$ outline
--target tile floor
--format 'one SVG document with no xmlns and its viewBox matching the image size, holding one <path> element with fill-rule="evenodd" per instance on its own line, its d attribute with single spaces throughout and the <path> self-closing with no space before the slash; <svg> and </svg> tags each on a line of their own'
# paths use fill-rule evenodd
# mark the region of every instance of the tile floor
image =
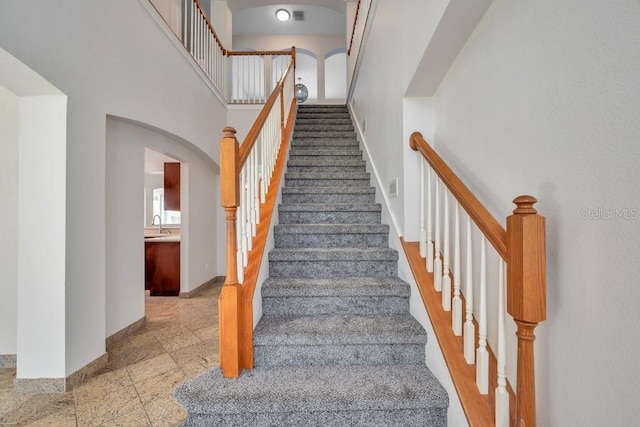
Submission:
<svg viewBox="0 0 640 427">
<path fill-rule="evenodd" d="M 218 365 L 218 323 L 217 300 L 221 287 L 219 283 L 204 290 L 192 299 L 180 299 L 176 297 L 146 297 L 146 325 L 137 333 L 122 339 L 108 348 L 109 364 L 100 373 L 72 390 L 62 394 L 23 394 L 12 391 L 15 369 L 0 369 L 0 425 L 45 426 L 178 426 L 186 417 L 186 413 L 172 397 L 173 387 Z"/>
</svg>

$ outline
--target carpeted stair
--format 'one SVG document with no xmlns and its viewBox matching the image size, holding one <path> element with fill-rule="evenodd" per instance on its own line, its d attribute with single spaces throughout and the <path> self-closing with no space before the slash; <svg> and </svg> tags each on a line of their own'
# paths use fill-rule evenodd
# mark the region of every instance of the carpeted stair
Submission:
<svg viewBox="0 0 640 427">
<path fill-rule="evenodd" d="M 397 252 L 388 247 L 388 226 L 381 224 L 381 206 L 375 203 L 375 189 L 371 187 L 347 107 L 343 106 L 299 106 L 279 212 L 279 225 L 275 226 L 275 248 L 269 252 L 269 277 L 262 287 L 263 315 L 254 332 L 254 351 L 255 369 L 244 371 L 239 379 L 223 379 L 219 369 L 213 370 L 177 388 L 175 395 L 188 411 L 187 426 L 446 426 L 448 399 L 445 391 L 425 365 L 426 333 L 409 312 L 409 286 L 397 277 Z"/>
</svg>

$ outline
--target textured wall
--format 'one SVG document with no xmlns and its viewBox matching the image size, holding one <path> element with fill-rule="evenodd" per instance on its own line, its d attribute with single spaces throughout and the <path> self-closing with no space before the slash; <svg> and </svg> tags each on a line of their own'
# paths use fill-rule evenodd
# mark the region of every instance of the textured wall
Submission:
<svg viewBox="0 0 640 427">
<path fill-rule="evenodd" d="M 526 192 L 539 198 L 538 210 L 547 217 L 548 249 L 548 321 L 538 328 L 536 342 L 539 424 L 549 426 L 592 425 L 631 425 L 640 414 L 636 399 L 640 375 L 634 358 L 640 349 L 640 333 L 633 326 L 636 316 L 633 303 L 640 300 L 638 283 L 640 244 L 640 171 L 640 130 L 637 119 L 640 113 L 640 58 L 638 47 L 640 39 L 640 5 L 635 1 L 602 2 L 595 0 L 538 1 L 534 2 L 495 0 L 456 60 L 435 95 L 435 146 L 471 185 L 499 219 L 513 209 L 512 198 Z"/>
</svg>

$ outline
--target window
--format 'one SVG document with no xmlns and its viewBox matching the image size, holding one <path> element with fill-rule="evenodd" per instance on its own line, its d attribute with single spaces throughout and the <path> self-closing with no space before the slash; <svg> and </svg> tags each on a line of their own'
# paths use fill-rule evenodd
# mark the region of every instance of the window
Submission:
<svg viewBox="0 0 640 427">
<path fill-rule="evenodd" d="M 164 209 L 164 188 L 157 188 L 153 190 L 153 215 L 159 215 L 162 221 L 162 225 L 180 224 L 181 211 L 170 211 Z"/>
</svg>

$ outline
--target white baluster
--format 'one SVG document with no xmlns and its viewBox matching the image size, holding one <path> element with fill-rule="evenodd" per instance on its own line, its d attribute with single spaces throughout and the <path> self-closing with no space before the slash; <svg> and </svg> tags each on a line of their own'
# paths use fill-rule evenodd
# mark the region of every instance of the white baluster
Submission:
<svg viewBox="0 0 640 427">
<path fill-rule="evenodd" d="M 480 291 L 479 312 L 478 327 L 479 325 L 478 336 L 478 348 L 476 352 L 476 383 L 481 394 L 488 394 L 488 362 L 487 339 L 487 320 L 486 279 L 486 238 L 482 233 L 481 242 L 480 273 Z"/>
<path fill-rule="evenodd" d="M 265 161 L 266 157 L 266 152 L 267 152 L 264 134 L 264 129 L 260 134 L 259 138 L 260 144 L 260 197 L 261 203 L 265 203 L 266 199 L 266 186 L 265 171 L 266 165 Z"/>
<path fill-rule="evenodd" d="M 182 42 L 184 47 L 187 48 L 188 46 L 188 41 L 187 43 L 188 37 L 187 29 L 188 27 L 188 14 L 186 13 L 188 9 L 189 3 L 187 3 L 191 0 L 184 0 L 182 6 L 182 10 L 184 11 L 183 16 Z"/>
<path fill-rule="evenodd" d="M 190 52 L 192 56 L 194 56 L 195 50 L 194 51 L 195 45 L 195 37 L 194 33 L 196 4 L 192 3 L 190 13 L 191 20 L 190 31 Z"/>
<path fill-rule="evenodd" d="M 419 246 L 420 256 L 426 258 L 427 254 L 427 238 L 425 226 L 425 216 L 424 183 L 424 161 L 421 157 L 420 162 L 420 169 L 419 192 L 419 220 L 420 224 L 419 235 Z"/>
<path fill-rule="evenodd" d="M 498 296 L 498 340 L 497 363 L 497 386 L 495 392 L 495 409 L 496 427 L 509 427 L 509 395 L 506 387 L 507 383 L 505 369 L 506 364 L 505 309 L 505 261 L 499 256 L 499 272 L 498 285 L 499 289 Z"/>
<path fill-rule="evenodd" d="M 248 226 L 249 220 L 249 205 L 247 193 L 247 170 L 246 165 L 242 168 L 241 193 L 242 205 L 243 235 L 243 266 L 247 267 L 248 263 L 248 257 L 249 245 L 251 244 L 251 240 L 249 234 L 250 227 Z"/>
<path fill-rule="evenodd" d="M 475 326 L 473 322 L 473 272 L 472 268 L 473 264 L 472 255 L 472 237 L 471 220 L 467 216 L 466 254 L 466 269 L 465 292 L 465 309 L 464 338 L 464 351 L 465 359 L 469 365 L 475 363 Z"/>
<path fill-rule="evenodd" d="M 461 277 L 460 258 L 461 254 L 460 229 L 460 224 L 459 205 L 456 200 L 455 205 L 454 234 L 454 255 L 453 274 L 454 292 L 452 304 L 452 328 L 456 337 L 462 335 L 462 300 L 460 295 L 461 291 L 460 287 Z"/>
<path fill-rule="evenodd" d="M 237 251 L 236 258 L 237 270 L 238 282 L 243 284 L 243 273 L 244 267 L 243 254 L 242 245 L 243 247 L 242 228 L 242 206 L 240 205 L 236 212 L 236 241 Z M 240 198 L 240 202 L 241 204 L 241 196 Z"/>
<path fill-rule="evenodd" d="M 444 191 L 444 233 L 443 256 L 442 294 L 442 304 L 444 311 L 451 311 L 451 285 L 450 262 L 450 229 L 449 218 L 450 214 L 449 209 L 449 193 L 445 186 Z"/>
<path fill-rule="evenodd" d="M 427 171 L 427 243 L 426 264 L 426 268 L 428 272 L 433 273 L 434 264 L 434 246 L 432 228 L 432 172 L 430 166 Z"/>
<path fill-rule="evenodd" d="M 440 222 L 440 198 L 439 194 L 440 180 L 436 176 L 435 189 L 435 233 L 434 252 L 435 250 L 434 259 L 434 275 L 433 277 L 435 290 L 439 292 L 442 290 L 442 257 L 441 253 L 440 230 L 441 227 Z"/>
<path fill-rule="evenodd" d="M 259 213 L 260 207 L 258 191 L 258 175 L 257 156 L 258 148 L 255 144 L 252 151 L 252 168 L 253 172 L 252 191 L 252 195 L 254 209 L 253 216 L 254 225 L 256 225 L 259 223 Z M 254 226 L 253 235 L 255 236 L 257 232 L 256 227 Z"/>
</svg>

